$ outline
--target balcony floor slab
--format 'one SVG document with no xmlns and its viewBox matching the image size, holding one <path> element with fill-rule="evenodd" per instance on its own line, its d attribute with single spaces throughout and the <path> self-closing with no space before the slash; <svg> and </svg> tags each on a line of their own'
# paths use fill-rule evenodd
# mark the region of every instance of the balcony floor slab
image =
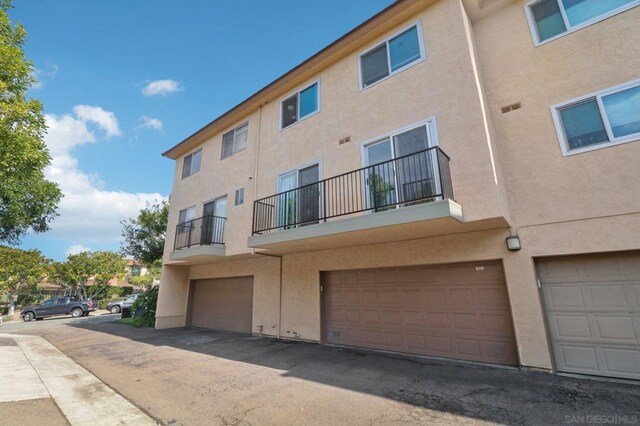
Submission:
<svg viewBox="0 0 640 426">
<path fill-rule="evenodd" d="M 248 242 L 249 247 L 266 250 L 273 253 L 289 253 L 397 241 L 489 229 L 509 227 L 506 221 L 503 217 L 465 223 L 461 206 L 450 199 L 432 202 L 374 213 L 368 213 L 342 219 L 338 218 L 321 223 L 268 233 L 249 237 Z"/>
<path fill-rule="evenodd" d="M 164 262 L 170 264 L 183 264 L 206 263 L 207 260 L 213 257 L 224 257 L 226 254 L 226 248 L 222 245 L 201 245 L 195 246 L 178 250 L 171 252 L 169 258 L 170 262 Z"/>
</svg>

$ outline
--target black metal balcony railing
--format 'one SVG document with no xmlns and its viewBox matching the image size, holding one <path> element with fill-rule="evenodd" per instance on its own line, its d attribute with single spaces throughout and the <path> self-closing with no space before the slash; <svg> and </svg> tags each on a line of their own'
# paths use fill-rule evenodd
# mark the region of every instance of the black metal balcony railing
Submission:
<svg viewBox="0 0 640 426">
<path fill-rule="evenodd" d="M 174 243 L 174 251 L 198 245 L 203 245 L 224 244 L 224 233 L 226 218 L 210 215 L 194 219 L 177 225 Z"/>
<path fill-rule="evenodd" d="M 394 208 L 444 199 L 454 199 L 449 166 L 450 158 L 437 146 L 418 152 L 359 169 L 254 201 L 253 222 L 253 234 L 261 234 L 320 222 L 332 218 L 370 211 L 382 211 Z"/>
</svg>

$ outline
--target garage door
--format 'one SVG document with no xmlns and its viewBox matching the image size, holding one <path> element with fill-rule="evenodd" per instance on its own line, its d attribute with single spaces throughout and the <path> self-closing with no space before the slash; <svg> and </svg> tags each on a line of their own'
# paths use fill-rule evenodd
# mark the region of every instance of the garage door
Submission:
<svg viewBox="0 0 640 426">
<path fill-rule="evenodd" d="M 513 365 L 517 364 L 517 353 L 507 292 L 501 262 L 476 262 L 478 263 L 324 272 L 323 277 L 323 336 L 326 343 L 388 350 L 392 351 Z"/>
<path fill-rule="evenodd" d="M 191 326 L 246 333 L 252 333 L 253 277 L 240 277 L 238 278 L 227 278 L 203 280 L 199 280 L 194 283 L 191 314 Z"/>
<path fill-rule="evenodd" d="M 547 259 L 537 261 L 538 273 L 541 285 L 551 343 L 558 371 L 580 373 L 625 378 L 640 379 L 640 252 Z"/>
</svg>

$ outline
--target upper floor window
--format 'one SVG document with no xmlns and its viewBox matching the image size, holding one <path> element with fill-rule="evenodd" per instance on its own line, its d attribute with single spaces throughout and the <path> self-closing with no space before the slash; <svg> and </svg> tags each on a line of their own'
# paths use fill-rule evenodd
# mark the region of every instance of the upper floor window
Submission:
<svg viewBox="0 0 640 426">
<path fill-rule="evenodd" d="M 526 10 L 536 45 L 552 40 L 566 34 L 587 26 L 640 4 L 640 0 L 536 0 L 527 4 Z"/>
<path fill-rule="evenodd" d="M 199 149 L 184 157 L 183 164 L 182 177 L 183 179 L 192 175 L 200 171 L 201 165 L 202 153 L 202 149 Z"/>
<path fill-rule="evenodd" d="M 295 123 L 300 120 L 309 116 L 318 111 L 319 107 L 319 85 L 317 81 L 309 86 L 291 95 L 281 102 L 281 130 Z"/>
<path fill-rule="evenodd" d="M 564 155 L 573 154 L 640 139 L 640 80 L 636 81 L 588 95 L 572 101 L 553 106 L 552 111 Z"/>
<path fill-rule="evenodd" d="M 234 205 L 236 206 L 240 205 L 244 203 L 244 188 L 240 188 L 235 191 L 235 200 Z"/>
<path fill-rule="evenodd" d="M 420 60 L 424 57 L 419 23 L 391 37 L 380 44 L 370 49 L 366 52 L 360 55 L 360 82 L 363 89 L 401 71 Z"/>
<path fill-rule="evenodd" d="M 228 132 L 223 135 L 221 159 L 224 159 L 246 148 L 248 139 L 248 123 L 245 123 Z"/>
<path fill-rule="evenodd" d="M 196 209 L 195 205 L 186 209 L 184 209 L 179 212 L 179 216 L 178 223 L 181 224 L 191 221 L 195 219 Z"/>
</svg>

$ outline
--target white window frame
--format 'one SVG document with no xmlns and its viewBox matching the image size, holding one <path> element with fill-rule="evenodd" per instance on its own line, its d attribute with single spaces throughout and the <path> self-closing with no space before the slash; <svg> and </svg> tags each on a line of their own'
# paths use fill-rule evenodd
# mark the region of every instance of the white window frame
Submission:
<svg viewBox="0 0 640 426">
<path fill-rule="evenodd" d="M 199 173 L 202 168 L 203 153 L 203 149 L 202 148 L 198 148 L 183 157 L 182 160 L 181 174 L 180 175 L 182 180 L 186 179 L 198 173 Z M 193 155 L 198 152 L 202 153 L 201 154 L 200 163 L 200 167 L 197 172 L 193 172 Z M 184 176 L 184 167 L 186 158 L 188 157 L 191 156 L 190 171 L 190 173 L 186 176 Z"/>
<path fill-rule="evenodd" d="M 363 91 L 380 83 L 399 73 L 420 63 L 426 60 L 426 54 L 424 44 L 424 34 L 422 30 L 421 20 L 417 20 L 389 36 L 383 40 L 376 43 L 358 55 L 358 72 L 359 90 Z M 412 28 L 413 27 L 417 27 L 418 41 L 420 53 L 420 58 L 392 72 L 391 61 L 391 57 L 389 47 L 389 41 L 394 38 Z M 387 63 L 389 75 L 367 86 L 363 87 L 362 74 L 362 57 L 368 53 L 378 48 L 383 44 L 386 45 L 387 55 Z"/>
<path fill-rule="evenodd" d="M 319 113 L 321 109 L 321 91 L 320 78 L 315 80 L 301 86 L 296 90 L 288 94 L 281 99 L 279 103 L 279 130 L 282 131 L 288 129 L 305 120 Z M 303 117 L 300 117 L 300 93 L 314 85 L 317 85 L 317 107 L 315 111 Z M 283 117 L 282 112 L 283 106 L 283 102 L 288 99 L 297 94 L 297 120 L 293 123 L 283 128 Z"/>
<path fill-rule="evenodd" d="M 541 41 L 538 32 L 536 22 L 531 9 L 532 6 L 546 0 L 532 0 L 525 4 L 525 14 L 527 19 L 534 44 L 534 47 L 537 47 L 560 38 L 613 16 L 640 5 L 640 0 L 636 0 L 626 5 L 621 6 L 606 13 L 593 18 L 575 26 L 571 26 L 565 11 L 564 6 L 561 0 L 556 0 L 558 4 L 560 12 L 566 28 L 566 31 L 555 36 Z"/>
<path fill-rule="evenodd" d="M 249 122 L 247 121 L 243 123 L 226 132 L 222 134 L 221 149 L 221 160 L 231 157 L 236 154 L 244 150 L 248 147 L 249 139 Z M 245 147 L 239 150 L 236 150 L 236 140 L 237 130 L 246 125 L 247 127 L 247 143 Z M 223 157 L 224 149 L 224 135 L 230 133 L 233 132 L 232 151 L 227 157 Z"/>
<path fill-rule="evenodd" d="M 398 135 L 422 126 L 426 126 L 428 141 L 430 144 L 428 148 L 439 146 L 438 131 L 435 116 L 432 116 L 425 119 L 391 131 L 363 141 L 360 146 L 362 169 L 371 165 L 368 162 L 368 158 L 367 147 L 381 142 L 388 138 L 393 145 L 393 138 Z M 395 150 L 392 146 L 391 154 L 393 159 L 395 159 Z M 441 184 L 439 176 L 435 176 L 437 181 L 436 185 L 440 186 Z M 375 213 L 375 210 L 369 210 L 364 213 L 367 214 L 371 214 Z M 367 197 L 364 193 L 362 197 Z M 362 184 L 364 185 L 364 180 Z"/>
<path fill-rule="evenodd" d="M 628 89 L 640 86 L 640 79 L 625 83 L 595 92 L 553 105 L 550 109 L 563 156 L 568 156 L 610 147 L 634 141 L 640 140 L 640 132 L 626 136 L 616 138 L 613 134 L 602 100 L 602 97 Z M 570 149 L 566 137 L 563 124 L 559 110 L 566 107 L 582 102 L 591 98 L 595 98 L 609 140 L 610 141 L 581 148 Z"/>
</svg>

